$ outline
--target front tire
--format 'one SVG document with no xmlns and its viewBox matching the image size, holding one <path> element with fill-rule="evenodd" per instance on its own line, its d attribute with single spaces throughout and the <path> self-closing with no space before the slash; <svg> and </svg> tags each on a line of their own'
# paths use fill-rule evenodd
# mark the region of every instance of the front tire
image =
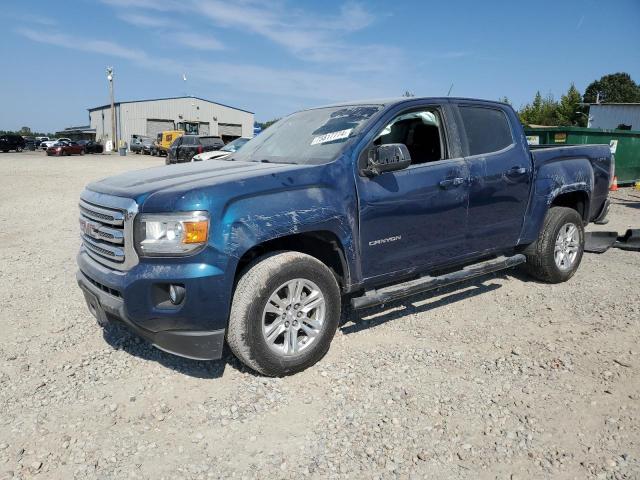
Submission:
<svg viewBox="0 0 640 480">
<path fill-rule="evenodd" d="M 235 288 L 227 333 L 227 342 L 234 354 L 247 366 L 267 376 L 285 376 L 304 370 L 319 361 L 327 352 L 340 320 L 341 300 L 340 292 L 336 279 L 330 269 L 313 257 L 297 252 L 285 251 L 270 254 L 260 258 L 251 263 L 242 274 Z"/>
<path fill-rule="evenodd" d="M 582 219 L 576 210 L 565 207 L 553 207 L 548 210 L 536 243 L 528 248 L 525 252 L 527 259 L 525 267 L 529 274 L 542 281 L 549 283 L 561 283 L 570 279 L 578 269 L 584 252 L 584 228 Z"/>
</svg>

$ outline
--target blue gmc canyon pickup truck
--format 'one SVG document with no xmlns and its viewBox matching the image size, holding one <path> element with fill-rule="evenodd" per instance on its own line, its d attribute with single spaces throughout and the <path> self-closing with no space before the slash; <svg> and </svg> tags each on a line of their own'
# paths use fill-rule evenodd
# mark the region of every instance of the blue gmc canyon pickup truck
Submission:
<svg viewBox="0 0 640 480">
<path fill-rule="evenodd" d="M 221 160 L 154 168 L 115 176 L 88 185 L 80 199 L 81 246 L 77 278 L 89 308 L 100 324 L 119 321 L 160 349 L 186 358 L 220 359 L 225 342 L 242 362 L 264 375 L 289 375 L 313 365 L 327 352 L 344 309 L 369 307 L 520 264 L 539 280 L 553 283 L 567 281 L 579 266 L 583 252 L 585 224 L 605 218 L 614 164 L 608 146 L 576 146 L 530 149 L 517 115 L 509 105 L 489 101 L 449 98 L 404 98 L 385 101 L 357 102 L 300 111 L 280 120 L 233 154 Z"/>
</svg>

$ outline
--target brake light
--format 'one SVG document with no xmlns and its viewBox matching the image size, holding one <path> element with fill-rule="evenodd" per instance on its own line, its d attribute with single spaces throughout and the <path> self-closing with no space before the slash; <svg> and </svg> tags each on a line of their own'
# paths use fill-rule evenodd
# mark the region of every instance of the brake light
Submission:
<svg viewBox="0 0 640 480">
<path fill-rule="evenodd" d="M 198 153 L 203 153 L 203 147 L 204 146 L 200 145 L 198 147 Z"/>
</svg>

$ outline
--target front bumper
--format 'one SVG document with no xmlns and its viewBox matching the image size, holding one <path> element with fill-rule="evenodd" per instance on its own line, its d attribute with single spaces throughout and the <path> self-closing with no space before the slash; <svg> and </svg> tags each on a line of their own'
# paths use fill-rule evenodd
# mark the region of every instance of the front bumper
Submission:
<svg viewBox="0 0 640 480">
<path fill-rule="evenodd" d="M 190 275 L 189 265 L 163 269 L 174 273 L 169 277 L 149 275 L 157 266 L 137 266 L 125 274 L 108 269 L 96 263 L 82 250 L 78 256 L 79 270 L 76 275 L 77 282 L 82 290 L 89 309 L 101 325 L 111 322 L 120 323 L 161 350 L 183 357 L 200 360 L 213 360 L 221 358 L 223 349 L 228 310 L 222 301 L 222 295 L 224 276 L 212 274 L 204 269 L 203 276 Z M 167 281 L 181 283 L 188 289 L 184 304 L 180 308 L 166 309 L 154 307 L 152 299 L 153 283 Z M 218 295 L 211 294 L 217 290 Z"/>
</svg>

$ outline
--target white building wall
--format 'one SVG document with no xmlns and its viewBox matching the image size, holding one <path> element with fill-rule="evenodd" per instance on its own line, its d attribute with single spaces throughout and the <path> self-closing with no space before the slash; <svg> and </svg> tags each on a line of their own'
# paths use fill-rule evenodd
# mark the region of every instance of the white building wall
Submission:
<svg viewBox="0 0 640 480">
<path fill-rule="evenodd" d="M 118 127 L 118 138 L 123 139 L 130 143 L 132 135 L 147 135 L 147 119 L 162 119 L 173 120 L 176 124 L 180 122 L 209 122 L 209 135 L 219 135 L 218 123 L 225 123 L 238 124 L 242 126 L 242 136 L 251 138 L 253 134 L 254 114 L 196 98 L 186 97 L 181 98 L 123 103 L 116 105 L 116 120 Z M 90 111 L 90 127 L 96 129 L 96 138 L 104 143 L 111 138 L 111 117 L 110 106 L 105 108 Z"/>
<path fill-rule="evenodd" d="M 640 104 L 594 104 L 590 106 L 588 127 L 592 128 L 613 129 L 617 128 L 619 124 L 631 125 L 631 130 L 640 130 Z"/>
</svg>

